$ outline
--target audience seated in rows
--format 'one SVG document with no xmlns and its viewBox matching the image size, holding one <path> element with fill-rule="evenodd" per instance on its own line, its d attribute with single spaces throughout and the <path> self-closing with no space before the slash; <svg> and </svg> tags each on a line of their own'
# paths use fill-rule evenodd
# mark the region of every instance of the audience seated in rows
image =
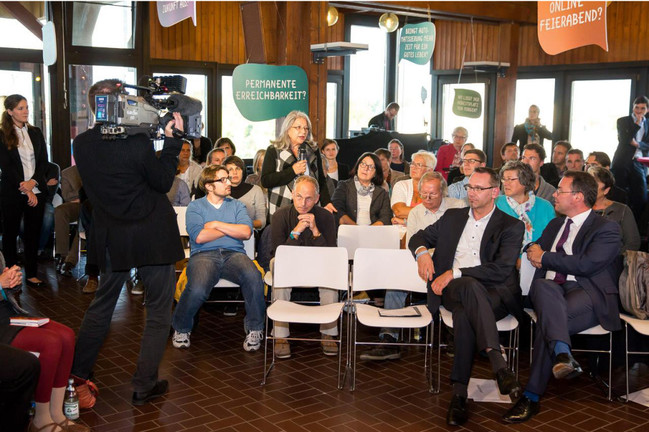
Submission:
<svg viewBox="0 0 649 432">
<path fill-rule="evenodd" d="M 460 153 L 460 158 L 458 166 L 452 166 L 449 171 L 447 179 L 447 183 L 449 186 L 454 183 L 463 180 L 466 176 L 463 169 L 463 160 L 467 151 L 473 149 L 475 149 L 475 145 L 471 143 L 467 143 L 462 146 Z"/>
<path fill-rule="evenodd" d="M 383 181 L 381 186 L 389 195 L 391 197 L 394 184 L 401 179 L 405 177 L 404 172 L 396 171 L 390 167 L 390 160 L 391 154 L 389 150 L 385 148 L 380 148 L 374 151 L 374 152 L 379 158 L 381 164 L 383 176 Z"/>
<path fill-rule="evenodd" d="M 452 133 L 452 142 L 444 145 L 440 147 L 437 153 L 438 162 L 434 170 L 439 172 L 443 175 L 445 180 L 448 180 L 448 176 L 451 166 L 460 166 L 461 148 L 466 142 L 469 135 L 466 128 L 459 126 L 454 129 Z"/>
<path fill-rule="evenodd" d="M 400 140 L 396 139 L 392 139 L 388 144 L 388 148 L 391 154 L 390 161 L 390 168 L 396 171 L 404 173 L 406 175 L 410 175 L 410 165 L 407 161 L 405 156 L 404 147 Z"/>
<path fill-rule="evenodd" d="M 421 203 L 421 200 L 418 189 L 418 183 L 425 172 L 434 171 L 437 161 L 436 157 L 432 153 L 421 150 L 412 155 L 412 163 L 410 166 L 410 179 L 402 179 L 394 185 L 391 198 L 391 206 L 394 216 L 392 223 L 395 224 L 405 225 L 409 214 L 412 208 Z"/>
<path fill-rule="evenodd" d="M 566 161 L 566 166 L 567 170 L 578 171 L 583 171 L 585 166 L 583 153 L 581 150 L 573 148 L 573 149 L 569 150 L 567 154 Z"/>
<path fill-rule="evenodd" d="M 476 168 L 486 166 L 486 156 L 482 150 L 476 149 L 468 149 L 465 153 L 461 161 L 464 173 L 464 177 L 461 181 L 448 185 L 448 196 L 453 198 L 466 200 L 464 201 L 468 203 L 468 196 L 466 188 L 470 177 Z"/>
</svg>

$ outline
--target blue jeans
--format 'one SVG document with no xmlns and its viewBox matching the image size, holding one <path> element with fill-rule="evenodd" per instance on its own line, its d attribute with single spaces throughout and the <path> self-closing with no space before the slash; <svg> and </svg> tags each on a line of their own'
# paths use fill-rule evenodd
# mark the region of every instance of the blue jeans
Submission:
<svg viewBox="0 0 649 432">
<path fill-rule="evenodd" d="M 384 309 L 399 309 L 405 307 L 406 300 L 409 293 L 410 292 L 398 290 L 386 290 L 385 298 L 384 303 Z M 387 334 L 391 335 L 394 339 L 398 340 L 399 338 L 400 329 L 394 328 L 382 328 L 379 335 L 381 337 Z"/>
<path fill-rule="evenodd" d="M 190 257 L 187 267 L 187 284 L 176 307 L 173 318 L 172 325 L 175 330 L 182 333 L 190 332 L 193 327 L 194 317 L 202 305 L 208 298 L 215 284 L 223 278 L 239 285 L 244 299 L 246 314 L 244 325 L 248 331 L 263 329 L 265 316 L 264 287 L 260 272 L 246 254 L 225 249 L 218 249 L 194 254 Z"/>
<path fill-rule="evenodd" d="M 44 207 L 44 211 L 39 242 L 39 251 L 42 251 L 44 249 L 53 233 L 54 229 L 54 208 L 52 203 L 47 202 Z"/>
</svg>

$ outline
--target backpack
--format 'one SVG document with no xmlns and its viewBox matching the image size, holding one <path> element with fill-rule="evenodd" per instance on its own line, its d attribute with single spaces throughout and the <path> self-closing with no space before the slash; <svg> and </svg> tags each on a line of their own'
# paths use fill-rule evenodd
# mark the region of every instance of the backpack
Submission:
<svg viewBox="0 0 649 432">
<path fill-rule="evenodd" d="M 619 280 L 619 293 L 622 305 L 626 312 L 639 319 L 649 319 L 649 253 L 629 250 L 624 253 L 624 268 Z"/>
</svg>

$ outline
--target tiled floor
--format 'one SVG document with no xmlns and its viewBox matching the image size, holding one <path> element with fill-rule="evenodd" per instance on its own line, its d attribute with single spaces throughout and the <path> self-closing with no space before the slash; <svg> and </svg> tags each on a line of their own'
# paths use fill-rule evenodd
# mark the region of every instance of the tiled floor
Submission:
<svg viewBox="0 0 649 432">
<path fill-rule="evenodd" d="M 279 361 L 264 387 L 260 386 L 263 364 L 263 352 L 249 353 L 243 351 L 242 311 L 235 317 L 224 317 L 218 306 L 202 311 L 198 328 L 192 335 L 192 347 L 187 350 L 174 349 L 169 343 L 159 374 L 170 381 L 170 394 L 142 407 L 132 407 L 130 380 L 138 350 L 145 312 L 141 296 L 133 296 L 124 289 L 114 314 L 112 331 L 102 350 L 96 366 L 95 381 L 101 390 L 95 409 L 83 412 L 80 418 L 96 432 L 109 431 L 393 431 L 446 430 L 445 417 L 450 395 L 448 380 L 451 361 L 446 355 L 442 355 L 442 390 L 439 396 L 428 392 L 423 367 L 423 354 L 415 349 L 407 350 L 402 360 L 384 363 L 358 362 L 356 392 L 336 389 L 336 358 L 324 357 L 316 343 L 294 343 L 292 359 Z M 552 382 L 543 400 L 541 413 L 525 425 L 505 426 L 499 419 L 509 405 L 492 403 L 470 403 L 470 420 L 465 427 L 455 430 L 578 431 L 647 431 L 649 427 L 649 408 L 632 403 L 608 402 L 599 388 L 586 376 L 571 382 Z M 93 296 L 81 294 L 81 284 L 70 278 L 56 277 L 51 261 L 40 266 L 52 288 L 37 290 L 25 287 L 21 301 L 37 308 L 44 314 L 78 330 L 84 311 Z M 486 360 L 476 359 L 474 377 L 488 378 L 491 372 Z M 623 392 L 624 372 L 618 368 L 615 372 L 615 391 Z M 647 367 L 634 370 L 644 386 L 649 384 Z M 524 352 L 521 361 L 521 380 L 526 383 L 528 357 Z"/>
</svg>

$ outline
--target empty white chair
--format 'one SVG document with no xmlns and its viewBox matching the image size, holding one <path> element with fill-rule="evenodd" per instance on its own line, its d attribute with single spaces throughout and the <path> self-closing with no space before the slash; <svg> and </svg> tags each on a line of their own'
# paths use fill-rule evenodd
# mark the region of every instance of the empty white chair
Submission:
<svg viewBox="0 0 649 432">
<path fill-rule="evenodd" d="M 359 248 L 355 250 L 352 288 L 353 292 L 377 289 L 395 289 L 413 292 L 426 293 L 427 284 L 418 275 L 417 264 L 409 250 L 391 249 L 379 249 Z M 411 345 L 424 346 L 424 374 L 428 365 L 429 351 L 432 347 L 433 323 L 431 314 L 426 305 L 386 311 L 388 310 L 365 304 L 356 304 L 354 310 L 354 324 L 352 334 L 353 351 L 351 356 L 352 364 L 352 373 L 351 390 L 355 390 L 356 349 L 357 345 L 381 345 L 381 342 L 358 342 L 357 337 L 357 323 L 374 328 L 388 327 L 393 328 L 406 328 L 410 329 L 426 327 L 425 343 L 397 343 L 388 345 L 404 346 Z M 430 372 L 427 379 L 432 392 L 433 387 Z M 385 312 L 401 316 L 381 316 Z M 416 316 L 403 316 L 414 311 Z"/>
<path fill-rule="evenodd" d="M 625 327 L 625 369 L 626 391 L 626 400 L 628 403 L 629 397 L 629 354 L 649 355 L 649 351 L 630 351 L 629 348 L 628 327 L 631 326 L 635 331 L 644 336 L 649 336 L 649 320 L 644 320 L 636 318 L 626 314 L 620 314 L 620 318 L 624 321 Z"/>
<path fill-rule="evenodd" d="M 320 287 L 348 292 L 348 262 L 346 249 L 339 247 L 324 247 L 290 246 L 282 245 L 277 248 L 275 255 L 273 279 L 273 289 L 282 288 Z M 340 302 L 324 305 L 305 305 L 283 300 L 275 300 L 267 309 L 265 348 L 264 353 L 264 373 L 262 382 L 264 386 L 267 377 L 275 363 L 275 337 L 268 334 L 269 320 L 291 323 L 325 324 L 339 321 L 338 338 L 330 341 L 338 344 L 338 388 L 342 388 L 341 379 L 342 329 L 342 314 L 344 303 Z M 268 340 L 273 340 L 272 359 L 271 365 L 267 368 Z M 321 342 L 325 339 L 312 339 L 288 337 L 281 339 L 294 340 L 311 340 Z"/>
<path fill-rule="evenodd" d="M 374 226 L 352 225 L 339 225 L 338 232 L 337 243 L 339 247 L 344 247 L 347 251 L 349 260 L 353 260 L 355 252 L 357 248 L 394 249 L 400 249 L 400 238 L 399 227 L 394 225 L 378 225 Z"/>
</svg>

